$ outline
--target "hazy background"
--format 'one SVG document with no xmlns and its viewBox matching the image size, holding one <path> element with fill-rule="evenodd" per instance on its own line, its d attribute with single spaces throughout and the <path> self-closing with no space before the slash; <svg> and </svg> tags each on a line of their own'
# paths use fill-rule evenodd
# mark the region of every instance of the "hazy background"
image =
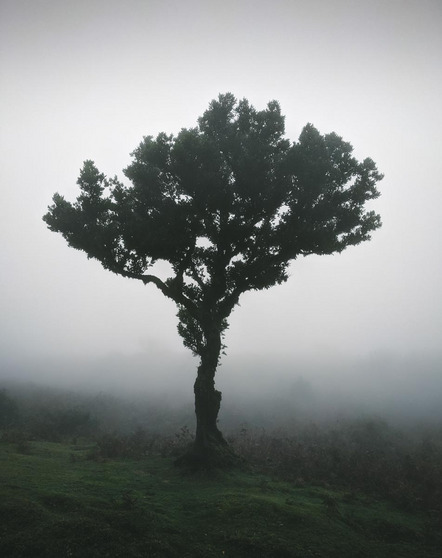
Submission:
<svg viewBox="0 0 442 558">
<path fill-rule="evenodd" d="M 308 257 L 292 264 L 290 281 L 269 291 L 246 294 L 232 316 L 226 340 L 229 350 L 217 377 L 226 402 L 244 392 L 258 401 L 264 394 L 280 392 L 295 402 L 300 381 L 335 394 L 340 402 L 370 400 L 374 409 L 400 405 L 411 413 L 418 408 L 434 414 L 442 403 L 442 266 L 441 251 L 442 179 L 441 135 L 442 125 L 442 3 L 438 0 L 276 0 L 268 1 L 160 0 L 0 0 L 1 95 L 0 228 L 1 288 L 0 377 L 94 387 L 158 392 L 169 390 L 190 399 L 197 361 L 184 349 L 176 330 L 175 306 L 154 288 L 112 275 L 82 253 L 71 250 L 60 236 L 48 231 L 41 219 L 56 190 L 73 201 L 77 194 L 76 180 L 84 159 L 93 159 L 103 173 L 120 177 L 141 137 L 191 127 L 218 93 L 230 91 L 262 110 L 268 101 L 277 98 L 286 117 L 286 136 L 295 141 L 304 125 L 310 121 L 323 133 L 334 131 L 353 144 L 357 158 L 372 157 L 386 177 L 380 184 L 382 195 L 372 206 L 382 216 L 383 226 L 372 241 L 331 257 Z"/>
</svg>

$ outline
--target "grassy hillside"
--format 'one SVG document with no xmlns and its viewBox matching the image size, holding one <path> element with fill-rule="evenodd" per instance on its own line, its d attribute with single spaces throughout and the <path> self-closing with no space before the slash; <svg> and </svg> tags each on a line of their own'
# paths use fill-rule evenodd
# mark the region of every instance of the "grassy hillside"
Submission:
<svg viewBox="0 0 442 558">
<path fill-rule="evenodd" d="M 89 445 L 27 441 L 20 444 L 2 441 L 0 445 L 0 554 L 3 558 L 38 557 L 101 557 L 205 557 L 300 557 L 436 558 L 440 556 L 440 536 L 428 513 L 401 511 L 384 501 L 346 491 L 292 482 L 276 481 L 256 473 L 244 471 L 216 473 L 203 477 L 186 476 L 174 467 L 172 459 L 153 455 L 140 459 L 117 458 L 105 460 Z"/>
</svg>

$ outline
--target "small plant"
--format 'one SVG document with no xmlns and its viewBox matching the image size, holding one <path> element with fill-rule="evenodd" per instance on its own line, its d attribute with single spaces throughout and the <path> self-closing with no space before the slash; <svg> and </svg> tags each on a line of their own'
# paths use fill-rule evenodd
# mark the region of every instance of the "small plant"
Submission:
<svg viewBox="0 0 442 558">
<path fill-rule="evenodd" d="M 123 506 L 127 509 L 131 509 L 135 508 L 137 503 L 137 499 L 132 490 L 127 490 L 123 492 L 122 497 Z"/>
<path fill-rule="evenodd" d="M 28 440 L 23 440 L 18 443 L 17 442 L 16 448 L 17 452 L 21 454 L 27 455 L 31 453 L 31 446 Z"/>
<path fill-rule="evenodd" d="M 331 519 L 334 519 L 342 517 L 341 516 L 337 500 L 333 497 L 328 495 L 325 495 L 322 499 L 323 504 L 325 508 L 327 517 Z"/>
</svg>

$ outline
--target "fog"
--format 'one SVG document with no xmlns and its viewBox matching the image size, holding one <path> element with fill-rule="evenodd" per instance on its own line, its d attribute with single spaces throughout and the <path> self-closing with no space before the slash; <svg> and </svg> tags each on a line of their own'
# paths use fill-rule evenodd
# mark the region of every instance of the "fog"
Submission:
<svg viewBox="0 0 442 558">
<path fill-rule="evenodd" d="M 440 420 L 442 404 L 442 234 L 442 160 L 440 156 L 441 104 L 442 4 L 437 0 L 403 0 L 356 2 L 340 0 L 210 1 L 117 1 L 3 0 L 0 4 L 1 97 L 0 168 L 1 219 L 0 224 L 0 382 L 21 381 L 88 391 L 154 397 L 171 405 L 190 405 L 197 361 L 184 349 L 176 330 L 176 308 L 155 289 L 112 275 L 81 253 L 69 249 L 62 238 L 48 231 L 41 219 L 56 190 L 71 200 L 76 196 L 76 180 L 84 159 L 93 159 L 102 173 L 119 176 L 142 137 L 192 126 L 218 93 L 229 91 L 260 109 L 272 98 L 280 101 L 288 138 L 296 140 L 303 126 L 310 121 L 323 133 L 334 131 L 353 144 L 357 158 L 372 157 L 386 177 L 380 184 L 381 196 L 372 206 L 382 216 L 383 226 L 370 241 L 335 256 L 305 258 L 292 263 L 288 283 L 263 292 L 246 293 L 233 313 L 226 336 L 227 352 L 216 378 L 223 395 L 221 420 L 227 424 L 230 417 L 256 422 L 287 412 L 335 417 L 342 413 L 380 414 L 390 419 Z"/>
<path fill-rule="evenodd" d="M 275 358 L 257 359 L 252 354 L 231 360 L 227 357 L 218 372 L 218 386 L 223 395 L 220 422 L 222 428 L 232 429 L 246 424 L 250 427 L 274 429 L 305 421 L 332 424 L 343 419 L 372 418 L 385 420 L 390 424 L 406 427 L 414 425 L 440 425 L 442 421 L 442 380 L 440 372 L 441 355 L 417 355 L 401 358 L 378 354 L 365 359 L 331 358 L 327 361 L 313 357 L 303 360 Z M 193 386 L 196 360 L 179 355 L 143 354 L 126 356 L 115 354 L 93 360 L 51 360 L 17 365 L 11 362 L 8 367 L 10 374 L 3 377 L 1 386 L 13 390 L 33 387 L 45 392 L 54 388 L 62 393 L 91 398 L 101 396 L 115 398 L 122 404 L 135 405 L 141 415 L 154 411 L 164 417 L 168 415 L 175 425 L 194 427 L 193 408 Z M 155 429 L 158 425 L 147 422 L 141 426 Z"/>
</svg>

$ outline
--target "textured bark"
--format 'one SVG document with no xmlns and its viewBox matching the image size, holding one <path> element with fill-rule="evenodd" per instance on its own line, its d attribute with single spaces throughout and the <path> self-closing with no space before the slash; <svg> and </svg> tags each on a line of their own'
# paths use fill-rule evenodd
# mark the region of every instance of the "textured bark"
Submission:
<svg viewBox="0 0 442 558">
<path fill-rule="evenodd" d="M 214 379 L 221 350 L 221 336 L 218 330 L 207 337 L 207 343 L 200 362 L 194 387 L 196 422 L 196 433 L 195 440 L 190 450 L 176 461 L 178 465 L 189 466 L 193 469 L 204 469 L 230 466 L 237 460 L 229 447 L 217 425 L 217 420 L 221 402 L 221 392 L 215 389 Z"/>
<path fill-rule="evenodd" d="M 212 445 L 223 444 L 227 444 L 217 426 L 217 422 L 221 401 L 221 392 L 215 389 L 214 380 L 214 371 L 201 363 L 198 369 L 198 374 L 194 386 L 195 402 L 196 424 L 196 430 L 195 445 L 202 451 Z"/>
</svg>

